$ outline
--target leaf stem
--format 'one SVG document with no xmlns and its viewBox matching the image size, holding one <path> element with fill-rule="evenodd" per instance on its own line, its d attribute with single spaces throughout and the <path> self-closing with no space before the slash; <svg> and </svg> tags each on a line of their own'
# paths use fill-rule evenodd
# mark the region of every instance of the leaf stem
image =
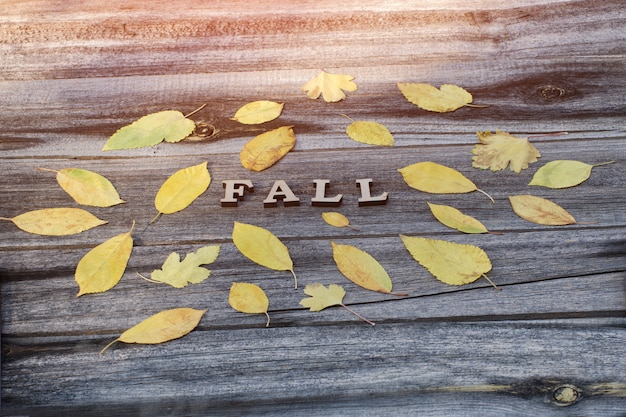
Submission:
<svg viewBox="0 0 626 417">
<path fill-rule="evenodd" d="M 53 172 L 58 173 L 59 171 L 53 169 L 38 167 L 37 166 L 36 170 L 43 171 Z"/>
<path fill-rule="evenodd" d="M 495 201 L 489 194 L 482 190 L 477 188 L 476 191 L 480 191 L 478 192 L 482 193 L 488 197 L 492 202 L 493 203 L 495 204 Z"/>
<path fill-rule="evenodd" d="M 501 288 L 496 285 L 489 277 L 484 274 L 482 274 L 482 277 L 486 279 L 496 290 L 501 290 Z"/>
<path fill-rule="evenodd" d="M 12 218 L 0 217 L 0 220 L 13 221 L 13 220 Z"/>
<path fill-rule="evenodd" d="M 598 164 L 593 165 L 591 166 L 596 167 L 612 164 L 616 162 L 617 161 L 609 161 L 607 162 L 606 162 Z"/>
<path fill-rule="evenodd" d="M 140 277 L 149 282 L 159 284 L 165 284 L 165 282 L 158 281 L 150 278 L 145 277 L 145 276 L 138 272 L 136 272 Z"/>
<path fill-rule="evenodd" d="M 351 121 L 353 123 L 355 122 L 352 118 L 345 114 L 341 114 L 343 113 L 339 114 L 339 115 L 344 117 Z"/>
<path fill-rule="evenodd" d="M 200 107 L 184 116 L 186 118 L 187 118 L 203 109 L 207 105 L 206 103 L 200 106 Z"/>
<path fill-rule="evenodd" d="M 491 106 L 489 105 L 480 105 L 468 103 L 468 104 L 463 105 L 465 106 L 475 108 L 487 108 Z"/>
<path fill-rule="evenodd" d="M 342 303 L 337 304 L 343 307 L 356 316 L 363 321 L 373 326 L 375 326 L 375 323 L 367 319 L 361 315 L 344 304 Z"/>
<path fill-rule="evenodd" d="M 298 284 L 297 277 L 294 270 L 292 269 L 288 270 L 291 272 L 294 278 L 294 289 L 298 290 Z"/>
<path fill-rule="evenodd" d="M 351 229 L 356 231 L 360 231 L 359 229 L 349 224 L 345 227 L 347 227 Z"/>
<path fill-rule="evenodd" d="M 161 212 L 156 213 L 158 214 L 147 224 L 149 225 L 157 221 L 162 214 Z"/>
<path fill-rule="evenodd" d="M 104 352 L 106 350 L 112 345 L 116 342 L 119 341 L 119 338 L 114 340 L 105 346 L 99 353 L 99 355 L 102 355 Z"/>
<path fill-rule="evenodd" d="M 267 318 L 266 327 L 269 327 L 270 325 L 270 317 L 268 313 L 266 312 L 263 313 L 265 314 Z"/>
</svg>

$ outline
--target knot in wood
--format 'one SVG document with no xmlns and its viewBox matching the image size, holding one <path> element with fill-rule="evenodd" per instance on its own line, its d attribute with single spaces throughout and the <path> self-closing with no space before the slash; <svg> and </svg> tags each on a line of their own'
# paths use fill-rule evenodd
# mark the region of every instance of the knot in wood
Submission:
<svg viewBox="0 0 626 417">
<path fill-rule="evenodd" d="M 553 398 L 556 404 L 560 406 L 568 406 L 573 404 L 577 402 L 581 397 L 581 391 L 577 387 L 568 384 L 564 384 L 559 386 L 554 389 L 553 394 Z"/>
<path fill-rule="evenodd" d="M 545 99 L 551 100 L 560 98 L 566 94 L 566 90 L 560 87 L 552 85 L 543 85 L 538 87 L 537 91 L 540 96 Z"/>
</svg>

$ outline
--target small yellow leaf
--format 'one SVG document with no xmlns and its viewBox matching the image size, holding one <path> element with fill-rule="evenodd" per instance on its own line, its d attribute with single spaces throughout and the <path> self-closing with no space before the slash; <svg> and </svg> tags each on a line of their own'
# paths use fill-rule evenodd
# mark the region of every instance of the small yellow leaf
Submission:
<svg viewBox="0 0 626 417">
<path fill-rule="evenodd" d="M 197 327 L 202 317 L 207 310 L 198 310 L 190 308 L 177 308 L 163 311 L 162 311 L 146 319 L 122 333 L 120 337 L 107 345 L 100 353 L 101 354 L 110 346 L 116 342 L 147 344 L 159 344 L 179 338 L 187 334 Z"/>
<path fill-rule="evenodd" d="M 284 126 L 279 128 L 260 134 L 248 142 L 243 148 L 240 153 L 240 160 L 243 167 L 255 171 L 261 171 L 270 167 L 281 159 L 295 146 L 296 140 L 295 135 L 291 126 Z"/>
<path fill-rule="evenodd" d="M 449 227 L 465 233 L 473 234 L 486 233 L 489 231 L 487 229 L 482 223 L 476 219 L 463 213 L 457 209 L 446 205 L 440 205 L 428 202 L 428 204 L 434 216 L 443 224 Z"/>
<path fill-rule="evenodd" d="M 212 180 L 207 168 L 207 161 L 198 165 L 182 169 L 173 174 L 163 183 L 155 197 L 155 206 L 159 213 L 166 214 L 171 214 L 182 210 L 188 206 L 198 197 L 207 190 Z"/>
<path fill-rule="evenodd" d="M 250 314 L 265 314 L 267 318 L 266 327 L 269 327 L 270 322 L 270 318 L 267 312 L 269 305 L 269 300 L 263 290 L 258 285 L 247 283 L 233 283 L 230 290 L 229 297 L 229 303 L 232 308 L 240 312 Z"/>
<path fill-rule="evenodd" d="M 77 168 L 65 168 L 58 171 L 43 168 L 39 168 L 40 170 L 57 172 L 56 179 L 61 188 L 65 191 L 79 204 L 98 207 L 110 207 L 118 204 L 125 203 L 120 198 L 118 193 L 115 188 L 107 178 L 97 173 L 88 170 Z"/>
<path fill-rule="evenodd" d="M 580 184 L 588 179 L 593 168 L 599 166 L 613 163 L 616 161 L 612 161 L 596 165 L 591 165 L 579 161 L 569 160 L 556 160 L 550 162 L 539 168 L 528 185 L 541 186 L 556 189 L 572 187 Z"/>
<path fill-rule="evenodd" d="M 375 324 L 354 311 L 347 306 L 343 304 L 343 299 L 345 295 L 345 291 L 341 286 L 334 284 L 330 284 L 327 289 L 323 284 L 315 283 L 317 284 L 309 284 L 305 287 L 304 292 L 305 294 L 311 296 L 300 300 L 300 305 L 310 309 L 310 311 L 316 312 L 332 306 L 339 306 L 343 307 L 364 321 L 374 326 Z"/>
<path fill-rule="evenodd" d="M 559 205 L 549 200 L 543 198 L 530 195 L 518 195 L 508 197 L 515 213 L 520 217 L 530 222 L 545 225 L 567 225 L 576 223 L 575 218 Z"/>
<path fill-rule="evenodd" d="M 322 212 L 322 217 L 325 222 L 330 225 L 339 228 L 348 227 L 356 230 L 354 227 L 350 226 L 350 222 L 348 218 L 344 215 L 338 212 Z"/>
<path fill-rule="evenodd" d="M 472 158 L 472 167 L 484 169 L 490 168 L 493 172 L 505 169 L 510 162 L 510 170 L 519 173 L 524 169 L 528 168 L 529 163 L 536 162 L 541 155 L 537 149 L 529 142 L 527 138 L 518 138 L 504 131 L 496 130 L 495 135 L 488 131 L 484 132 L 476 132 L 480 142 L 472 150 L 473 157 Z"/>
<path fill-rule="evenodd" d="M 477 246 L 456 243 L 433 239 L 400 235 L 405 246 L 414 259 L 440 281 L 450 285 L 463 285 L 473 282 L 491 270 L 492 266 L 487 254 Z"/>
<path fill-rule="evenodd" d="M 284 105 L 284 103 L 279 103 L 265 100 L 261 100 L 248 103 L 240 108 L 231 119 L 243 124 L 261 124 L 275 119 L 280 116 Z"/>
<path fill-rule="evenodd" d="M 357 84 L 352 81 L 355 78 L 349 75 L 338 74 L 334 74 L 322 71 L 317 75 L 302 86 L 302 91 L 306 93 L 308 98 L 317 99 L 321 94 L 326 102 L 336 102 L 346 98 L 344 91 L 352 92 L 357 90 Z"/>
<path fill-rule="evenodd" d="M 180 255 L 176 252 L 172 252 L 163 264 L 161 268 L 154 270 L 151 274 L 151 280 L 168 284 L 176 288 L 183 288 L 190 283 L 196 284 L 202 282 L 210 276 L 211 271 L 200 266 L 212 263 L 217 259 L 220 251 L 220 245 L 211 245 L 200 248 L 196 252 L 188 253 L 182 261 L 180 261 Z"/>
<path fill-rule="evenodd" d="M 274 235 L 269 231 L 263 228 L 250 224 L 240 223 L 235 221 L 232 236 L 233 242 L 239 251 L 250 260 L 260 265 L 273 270 L 282 271 L 290 271 L 294 277 L 295 287 L 297 290 L 297 279 L 293 267 L 293 263 L 287 247 Z"/>
<path fill-rule="evenodd" d="M 41 235 L 54 236 L 60 236 L 76 234 L 107 223 L 88 212 L 79 208 L 48 208 L 27 212 L 11 218 L 0 217 L 0 220 L 5 220 L 12 221 L 18 228 L 29 233 Z"/>
<path fill-rule="evenodd" d="M 467 105 L 472 102 L 473 98 L 471 94 L 464 89 L 455 85 L 445 84 L 438 89 L 430 84 L 420 83 L 397 83 L 398 87 L 406 99 L 420 108 L 424 110 L 435 112 L 450 112 Z"/>
<path fill-rule="evenodd" d="M 368 253 L 351 245 L 342 245 L 331 242 L 334 260 L 340 272 L 347 278 L 354 283 L 366 289 L 384 293 L 391 294 L 392 284 L 390 277 L 380 263 Z"/>
<path fill-rule="evenodd" d="M 75 280 L 79 287 L 79 292 L 77 296 L 93 293 L 99 293 L 104 292 L 114 287 L 122 278 L 132 251 L 133 245 L 133 240 L 131 234 L 135 224 L 128 233 L 127 232 L 113 237 L 89 251 L 78 263 L 75 273 Z"/>
<path fill-rule="evenodd" d="M 347 135 L 352 139 L 358 142 L 372 145 L 391 146 L 394 144 L 394 138 L 390 131 L 383 125 L 379 123 L 371 121 L 355 121 L 348 126 L 346 130 Z"/>
</svg>

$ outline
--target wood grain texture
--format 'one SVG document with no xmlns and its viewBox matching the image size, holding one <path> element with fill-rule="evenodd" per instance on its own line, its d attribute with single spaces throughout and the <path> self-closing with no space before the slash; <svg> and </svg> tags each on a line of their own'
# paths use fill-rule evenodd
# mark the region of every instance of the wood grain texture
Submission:
<svg viewBox="0 0 626 417">
<path fill-rule="evenodd" d="M 109 209 L 88 208 L 108 224 L 77 235 L 55 238 L 26 234 L 7 221 L 0 221 L 1 399 L 1 415 L 90 416 L 119 415 L 262 415 L 579 416 L 625 417 L 626 401 L 626 189 L 625 17 L 623 3 L 617 0 L 413 1 L 365 2 L 306 1 L 210 2 L 64 1 L 26 0 L 0 3 L 0 217 L 10 217 L 38 208 L 78 206 L 57 185 L 53 174 L 35 168 L 87 168 L 109 177 L 126 203 Z M 464 287 L 447 286 L 433 278 L 403 248 L 399 233 L 478 245 L 488 253 L 494 267 L 487 275 L 502 288 L 498 292 L 484 278 Z M 148 113 L 169 109 L 191 112 L 205 102 L 208 106 L 190 118 L 217 131 L 213 136 L 130 151 L 100 151 L 107 138 L 119 128 Z M 130 228 L 137 221 L 133 253 L 122 281 L 108 293 L 78 297 L 73 271 L 81 257 L 99 243 Z M 472 169 L 471 152 L 478 131 L 499 129 L 529 137 L 543 156 L 520 174 Z M 115 344 L 101 357 L 97 352 L 123 331 L 158 311 L 182 306 L 209 309 L 197 329 L 181 339 L 155 346 Z M 230 239 L 234 220 L 256 224 L 272 231 L 288 246 L 300 284 L 296 292 L 290 272 L 270 271 L 242 257 Z M 223 245 L 208 281 L 180 289 L 149 283 L 137 277 L 159 267 L 172 250 L 184 254 L 209 244 Z M 355 245 L 373 255 L 386 268 L 402 298 L 363 290 L 343 278 L 332 260 L 331 241 Z M 189 208 L 146 225 L 155 216 L 154 196 L 165 179 L 179 169 L 207 161 L 213 184 Z M 410 189 L 396 170 L 418 161 L 433 161 L 456 168 L 495 198 L 494 205 L 483 194 L 433 195 Z M 397 82 L 453 83 L 466 87 L 485 108 L 463 108 L 448 114 L 427 113 L 408 103 L 396 87 Z M 294 125 L 297 147 L 271 169 L 253 173 L 240 166 L 239 151 L 250 138 L 282 125 Z M 589 180 L 571 189 L 551 190 L 527 185 L 538 167 L 554 159 L 573 159 L 592 164 L 617 161 L 594 169 Z M 508 195 L 531 194 L 550 199 L 567 209 L 579 223 L 562 228 L 527 223 L 512 212 Z M 332 104 L 307 99 L 299 88 L 322 68 L 354 76 L 359 88 L 344 101 Z M 299 306 L 305 284 L 341 284 L 347 291 L 345 303 L 377 324 L 373 328 L 338 306 L 314 313 Z M 264 316 L 236 313 L 226 302 L 231 282 L 254 282 L 268 293 L 272 327 L 266 329 Z M 495 234 L 462 235 L 436 222 L 425 203 L 449 204 L 481 220 Z M 314 179 L 330 179 L 328 195 L 344 194 L 341 210 L 359 230 L 332 228 L 320 216 L 327 208 L 311 206 Z M 350 140 L 344 132 L 349 122 L 343 115 L 385 124 L 396 137 L 394 148 L 371 147 Z M 229 119 L 241 105 L 262 98 L 286 103 L 280 119 L 258 126 L 241 125 Z M 256 188 L 235 208 L 220 207 L 223 179 L 250 179 Z M 284 179 L 301 201 L 299 206 L 263 208 L 263 200 L 277 179 Z M 358 178 L 373 178 L 372 194 L 390 193 L 386 206 L 358 207 Z M 531 137 L 558 131 L 566 135 Z"/>
</svg>

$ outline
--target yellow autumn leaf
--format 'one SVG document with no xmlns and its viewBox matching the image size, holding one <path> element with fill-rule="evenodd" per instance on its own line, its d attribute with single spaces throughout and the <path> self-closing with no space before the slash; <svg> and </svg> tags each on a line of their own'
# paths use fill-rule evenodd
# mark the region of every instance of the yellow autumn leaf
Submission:
<svg viewBox="0 0 626 417">
<path fill-rule="evenodd" d="M 270 167 L 281 159 L 295 146 L 296 138 L 291 126 L 284 126 L 273 130 L 260 134 L 245 144 L 240 153 L 240 160 L 243 167 L 253 171 L 261 171 Z"/>
<path fill-rule="evenodd" d="M 394 144 L 394 138 L 393 136 L 386 126 L 376 122 L 370 121 L 355 121 L 349 125 L 346 130 L 346 134 L 352 139 L 358 142 L 372 145 L 391 146 Z"/>
<path fill-rule="evenodd" d="M 183 288 L 190 283 L 196 284 L 202 282 L 210 276 L 211 271 L 200 266 L 212 263 L 217 259 L 220 251 L 220 245 L 211 245 L 200 248 L 195 252 L 188 253 L 181 262 L 180 255 L 176 252 L 172 252 L 167 258 L 160 269 L 153 270 L 150 281 L 168 284 L 176 288 Z"/>
<path fill-rule="evenodd" d="M 326 102 L 336 102 L 346 98 L 344 91 L 352 92 L 357 90 L 357 84 L 352 81 L 354 77 L 342 74 L 333 74 L 322 70 L 319 74 L 311 79 L 301 87 L 302 91 L 306 93 L 308 98 L 317 99 L 321 94 Z"/>
<path fill-rule="evenodd" d="M 440 205 L 428 202 L 429 207 L 434 216 L 444 225 L 462 232 L 472 234 L 487 233 L 488 231 L 486 227 L 481 222 L 474 218 L 461 212 L 461 211 L 453 207 L 445 205 Z"/>
<path fill-rule="evenodd" d="M 339 228 L 348 227 L 355 230 L 359 230 L 351 226 L 348 218 L 344 215 L 338 212 L 322 212 L 322 217 L 325 222 L 330 225 Z"/>
<path fill-rule="evenodd" d="M 89 251 L 78 263 L 75 273 L 75 280 L 80 288 L 77 297 L 86 294 L 104 292 L 114 287 L 121 280 L 132 252 L 133 244 L 133 240 L 131 234 L 134 227 L 134 223 L 130 231 L 113 237 Z"/>
<path fill-rule="evenodd" d="M 110 207 L 124 202 L 111 182 L 105 177 L 97 173 L 85 169 L 75 168 L 64 168 L 59 171 L 43 168 L 38 168 L 39 170 L 57 172 L 56 179 L 61 188 L 65 191 L 79 204 L 98 207 Z"/>
<path fill-rule="evenodd" d="M 536 186 L 540 186 L 557 189 L 572 187 L 580 184 L 589 178 L 593 168 L 614 163 L 616 161 L 611 161 L 595 165 L 587 164 L 579 161 L 569 160 L 556 160 L 547 163 L 536 171 L 531 181 L 528 185 Z"/>
<path fill-rule="evenodd" d="M 279 117 L 282 111 L 284 104 L 266 100 L 261 100 L 248 103 L 238 109 L 233 118 L 230 119 L 243 124 L 261 124 L 275 119 Z"/>
<path fill-rule="evenodd" d="M 519 173 L 524 169 L 528 168 L 529 163 L 536 162 L 541 155 L 537 149 L 529 142 L 527 138 L 518 138 L 504 131 L 496 130 L 495 134 L 488 131 L 484 132 L 476 132 L 480 142 L 472 150 L 472 167 L 484 169 L 490 168 L 493 172 L 505 169 L 510 162 L 510 170 Z"/>
<path fill-rule="evenodd" d="M 54 236 L 60 236 L 76 234 L 107 223 L 88 212 L 79 208 L 48 208 L 27 212 L 11 218 L 0 217 L 0 220 L 5 220 L 13 222 L 18 228 L 29 233 L 41 235 Z"/>
<path fill-rule="evenodd" d="M 340 272 L 347 278 L 354 283 L 366 289 L 393 295 L 401 295 L 391 293 L 392 287 L 392 282 L 387 272 L 377 260 L 368 253 L 351 245 L 344 245 L 331 242 L 333 253 L 333 258 Z"/>
<path fill-rule="evenodd" d="M 396 83 L 399 89 L 407 100 L 420 108 L 424 110 L 441 113 L 454 111 L 463 106 L 478 107 L 484 107 L 482 106 L 469 105 L 473 100 L 472 95 L 464 89 L 455 85 L 447 84 L 442 85 L 439 89 L 429 84 L 421 83 Z"/>
<path fill-rule="evenodd" d="M 486 253 L 480 248 L 476 246 L 433 239 L 400 235 L 405 246 L 413 258 L 430 272 L 436 278 L 440 281 L 450 285 L 462 285 L 474 282 L 476 280 L 491 270 L 492 265 Z"/>
<path fill-rule="evenodd" d="M 260 265 L 273 270 L 282 271 L 290 271 L 294 277 L 295 287 L 297 290 L 297 278 L 293 268 L 293 263 L 289 253 L 288 249 L 276 236 L 266 229 L 254 225 L 237 222 L 235 220 L 232 235 L 233 242 L 239 251 L 246 257 L 252 261 Z"/>
<path fill-rule="evenodd" d="M 257 285 L 249 283 L 233 283 L 231 287 L 228 300 L 231 307 L 240 312 L 250 314 L 265 314 L 267 318 L 266 327 L 269 327 L 270 321 L 269 315 L 267 311 L 269 306 L 269 300 L 264 291 Z"/>
<path fill-rule="evenodd" d="M 434 162 L 419 162 L 397 170 L 402 174 L 406 183 L 412 188 L 425 192 L 437 194 L 460 193 L 466 193 L 474 191 L 478 191 L 488 196 L 493 201 L 489 195 L 476 187 L 474 183 L 457 170 L 448 167 Z"/>
<path fill-rule="evenodd" d="M 162 185 L 155 197 L 155 206 L 160 214 L 171 214 L 182 210 L 188 206 L 198 197 L 207 190 L 212 180 L 207 168 L 207 162 L 179 170 L 168 178 Z"/>
<path fill-rule="evenodd" d="M 110 343 L 100 351 L 100 355 L 115 342 L 146 344 L 158 344 L 177 339 L 187 334 L 197 327 L 202 317 L 208 310 L 199 310 L 191 308 L 176 308 L 168 310 L 162 311 L 146 319 L 122 333 L 120 337 Z"/>
<path fill-rule="evenodd" d="M 364 321 L 374 326 L 375 324 L 354 311 L 344 304 L 343 303 L 343 299 L 345 295 L 345 291 L 341 286 L 334 284 L 330 284 L 327 289 L 323 284 L 307 284 L 303 292 L 310 297 L 308 297 L 301 300 L 299 304 L 310 309 L 310 311 L 316 312 L 332 306 L 339 306 L 343 307 Z"/>
<path fill-rule="evenodd" d="M 518 195 L 508 197 L 515 213 L 520 217 L 530 222 L 545 225 L 567 225 L 576 223 L 575 218 L 559 205 L 549 200 L 543 198 L 530 195 Z"/>
</svg>

